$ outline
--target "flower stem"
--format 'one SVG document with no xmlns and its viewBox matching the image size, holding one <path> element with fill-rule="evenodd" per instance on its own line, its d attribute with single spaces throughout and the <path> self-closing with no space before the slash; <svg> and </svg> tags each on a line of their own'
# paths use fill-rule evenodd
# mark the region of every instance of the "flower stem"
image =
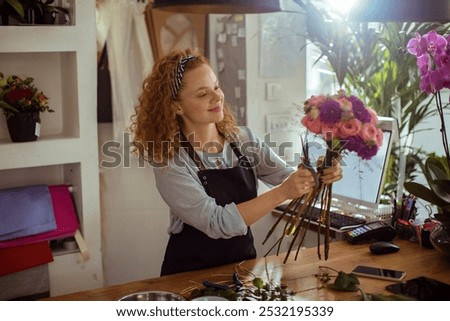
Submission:
<svg viewBox="0 0 450 321">
<path fill-rule="evenodd" d="M 449 148 L 446 131 L 442 102 L 439 90 L 435 95 L 436 102 L 437 108 L 441 122 L 441 130 L 442 139 L 445 155 L 447 162 L 448 168 L 450 171 L 450 155 Z"/>
</svg>

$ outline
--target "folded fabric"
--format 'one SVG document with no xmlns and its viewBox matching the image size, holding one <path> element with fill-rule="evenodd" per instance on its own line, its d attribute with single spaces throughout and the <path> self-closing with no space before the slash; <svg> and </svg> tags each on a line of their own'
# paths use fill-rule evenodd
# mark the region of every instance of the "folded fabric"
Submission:
<svg viewBox="0 0 450 321">
<path fill-rule="evenodd" d="M 43 264 L 45 264 L 53 261 L 53 257 L 50 249 L 49 242 L 45 241 L 42 242 L 9 248 L 0 249 L 0 276 L 13 273 L 20 271 Z"/>
<path fill-rule="evenodd" d="M 42 241 L 47 241 L 73 236 L 79 225 L 71 196 L 67 185 L 53 185 L 48 187 L 50 194 L 53 207 L 54 215 L 56 222 L 56 229 L 51 231 L 20 238 L 4 241 L 0 241 L 0 248 L 5 248 L 23 245 L 30 244 Z"/>
<path fill-rule="evenodd" d="M 0 241 L 8 240 L 46 232 L 56 229 L 56 224 L 53 211 L 52 202 L 48 186 L 44 185 L 35 185 L 33 186 L 20 187 L 10 189 L 0 190 Z"/>
</svg>

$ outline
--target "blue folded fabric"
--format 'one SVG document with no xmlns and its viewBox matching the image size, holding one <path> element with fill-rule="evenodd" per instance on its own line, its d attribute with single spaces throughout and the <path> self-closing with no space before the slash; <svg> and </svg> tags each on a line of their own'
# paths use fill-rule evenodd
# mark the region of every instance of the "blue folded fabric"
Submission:
<svg viewBox="0 0 450 321">
<path fill-rule="evenodd" d="M 47 185 L 36 185 L 30 186 L 0 190 L 0 241 L 4 241 L 41 233 L 51 231 L 56 229 L 56 225 L 51 196 Z"/>
</svg>

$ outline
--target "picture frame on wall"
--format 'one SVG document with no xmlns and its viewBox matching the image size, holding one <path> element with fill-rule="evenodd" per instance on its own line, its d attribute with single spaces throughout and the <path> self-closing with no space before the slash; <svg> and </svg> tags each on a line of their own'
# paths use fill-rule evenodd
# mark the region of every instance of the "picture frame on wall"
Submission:
<svg viewBox="0 0 450 321">
<path fill-rule="evenodd" d="M 165 11 L 158 9 L 153 9 L 151 3 L 146 7 L 145 14 L 146 23 L 154 58 L 156 60 L 173 50 L 180 50 L 188 48 L 199 48 L 206 56 L 207 54 L 207 15 L 203 14 L 178 13 Z"/>
</svg>

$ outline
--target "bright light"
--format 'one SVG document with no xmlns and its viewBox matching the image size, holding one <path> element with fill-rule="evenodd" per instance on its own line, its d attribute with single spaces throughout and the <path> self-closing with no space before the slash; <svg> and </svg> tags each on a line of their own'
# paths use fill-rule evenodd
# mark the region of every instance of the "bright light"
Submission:
<svg viewBox="0 0 450 321">
<path fill-rule="evenodd" d="M 326 4 L 333 8 L 330 8 L 330 9 L 339 11 L 340 13 L 345 14 L 349 13 L 349 12 L 355 4 L 356 2 L 356 0 L 325 0 Z"/>
</svg>

